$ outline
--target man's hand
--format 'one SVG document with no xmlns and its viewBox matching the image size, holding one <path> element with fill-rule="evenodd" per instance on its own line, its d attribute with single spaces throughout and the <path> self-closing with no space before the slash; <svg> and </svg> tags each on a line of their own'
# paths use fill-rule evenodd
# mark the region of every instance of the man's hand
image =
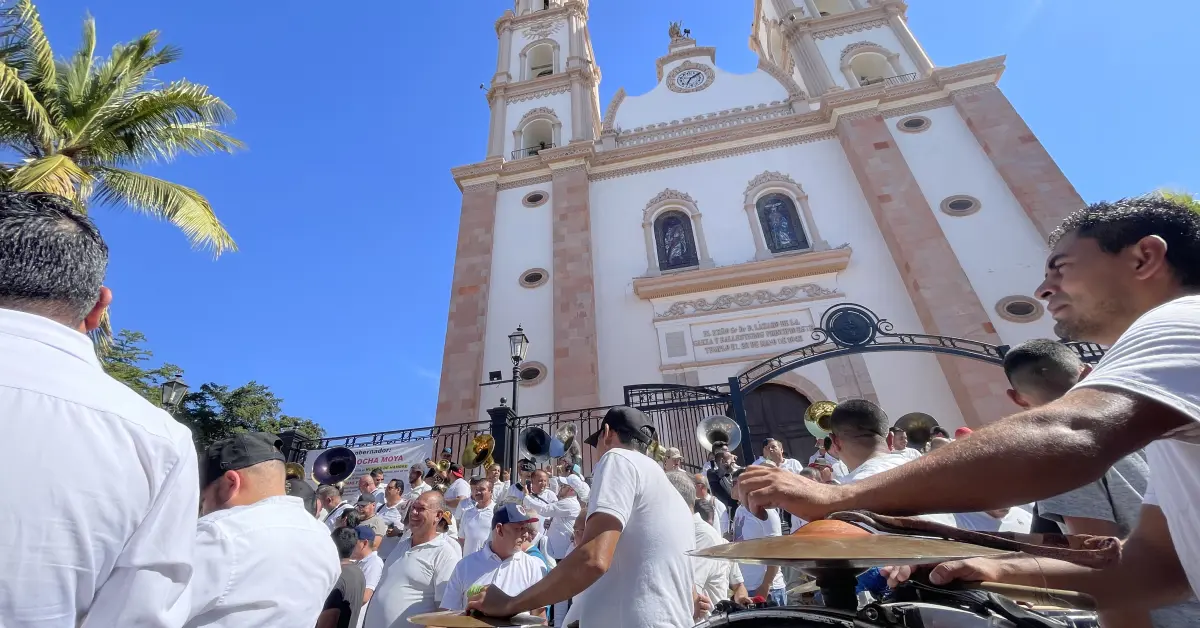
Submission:
<svg viewBox="0 0 1200 628">
<path fill-rule="evenodd" d="M 766 599 L 769 597 L 771 581 L 767 580 L 764 577 L 764 582 L 759 588 L 755 590 L 752 597 L 760 597 Z"/>
<path fill-rule="evenodd" d="M 749 508 L 757 516 L 761 518 L 766 508 L 780 508 L 807 521 L 819 520 L 836 510 L 833 505 L 841 488 L 836 485 L 828 485 L 814 482 L 800 475 L 791 473 L 780 468 L 772 468 L 756 465 L 747 468 L 739 478 L 739 485 Z"/>
<path fill-rule="evenodd" d="M 1020 563 L 1029 562 L 1028 558 L 1019 557 L 1011 559 L 997 559 L 977 558 L 944 563 L 934 566 L 931 571 L 928 566 L 895 566 L 881 568 L 881 572 L 888 580 L 888 588 L 894 588 L 899 584 L 908 580 L 915 573 L 928 570 L 930 584 L 943 585 L 956 581 L 971 582 L 1002 582 L 1006 574 Z"/>
<path fill-rule="evenodd" d="M 486 616 L 507 618 L 514 615 L 519 611 L 513 610 L 513 599 L 497 587 L 489 585 L 480 592 L 468 599 L 467 609 L 477 611 Z"/>
<path fill-rule="evenodd" d="M 744 587 L 739 586 L 739 590 L 734 593 L 732 600 L 735 603 L 742 606 L 747 606 L 753 603 L 752 598 L 747 593 Z"/>
<path fill-rule="evenodd" d="M 713 603 L 705 594 L 694 594 L 694 620 L 699 621 L 703 619 L 713 608 Z"/>
</svg>

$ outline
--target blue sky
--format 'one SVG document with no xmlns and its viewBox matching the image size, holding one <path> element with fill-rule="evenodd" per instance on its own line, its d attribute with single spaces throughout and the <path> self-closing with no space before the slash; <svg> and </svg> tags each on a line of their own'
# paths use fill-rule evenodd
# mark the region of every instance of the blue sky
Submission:
<svg viewBox="0 0 1200 628">
<path fill-rule="evenodd" d="M 489 113 L 479 86 L 493 75 L 497 45 L 492 25 L 511 0 L 364 1 L 348 3 L 268 0 L 165 2 L 158 0 L 43 0 L 39 4 L 50 38 L 61 56 L 74 49 L 85 11 L 97 17 L 100 51 L 154 28 L 186 56 L 161 79 L 186 78 L 208 85 L 234 107 L 240 117 L 230 130 L 250 146 L 238 155 L 187 159 L 155 171 L 206 193 L 242 250 L 217 259 L 192 249 L 175 228 L 120 211 L 99 208 L 94 214 L 113 250 L 108 283 L 115 290 L 114 324 L 145 332 L 158 359 L 181 364 L 191 385 L 212 381 L 234 385 L 256 378 L 284 397 L 286 412 L 316 419 L 333 435 L 432 425 L 457 229 L 459 195 L 448 168 L 482 159 Z M 910 0 L 909 24 L 938 66 L 1008 54 L 1003 89 L 1087 200 L 1109 199 L 1169 185 L 1200 191 L 1198 91 L 1190 45 L 1200 13 L 1196 0 L 1161 0 L 1151 3 L 1108 0 Z M 602 75 L 601 106 L 623 85 L 632 95 L 648 91 L 655 81 L 654 60 L 666 52 L 668 22 L 682 19 L 702 45 L 717 46 L 717 64 L 733 72 L 751 72 L 756 61 L 747 46 L 754 0 L 591 0 L 591 34 Z"/>
</svg>

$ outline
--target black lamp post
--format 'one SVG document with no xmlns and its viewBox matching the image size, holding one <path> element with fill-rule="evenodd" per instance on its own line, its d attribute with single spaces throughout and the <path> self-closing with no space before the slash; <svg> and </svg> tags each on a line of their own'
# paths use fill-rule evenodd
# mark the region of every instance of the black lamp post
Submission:
<svg viewBox="0 0 1200 628">
<path fill-rule="evenodd" d="M 510 354 L 513 364 L 513 373 L 512 384 L 513 388 L 512 399 L 512 405 L 513 413 L 517 415 L 517 402 L 518 386 L 520 379 L 520 374 L 519 370 L 520 364 L 524 361 L 528 351 L 529 341 L 520 325 L 515 332 L 508 336 L 510 345 Z"/>
<path fill-rule="evenodd" d="M 178 408 L 189 388 L 178 373 L 169 380 L 164 382 L 161 386 L 161 397 L 162 405 L 167 411 L 173 415 Z"/>
</svg>

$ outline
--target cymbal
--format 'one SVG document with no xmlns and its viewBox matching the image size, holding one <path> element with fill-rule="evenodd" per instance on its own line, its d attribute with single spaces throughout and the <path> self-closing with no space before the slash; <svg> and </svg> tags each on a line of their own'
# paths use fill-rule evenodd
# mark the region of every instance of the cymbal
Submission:
<svg viewBox="0 0 1200 628">
<path fill-rule="evenodd" d="M 407 619 L 412 624 L 445 628 L 483 628 L 525 626 L 546 626 L 545 619 L 525 613 L 509 618 L 503 618 L 489 617 L 476 614 L 466 614 L 462 611 L 440 611 L 415 615 Z"/>
<path fill-rule="evenodd" d="M 930 538 L 872 533 L 852 525 L 836 521 L 817 521 L 804 525 L 793 535 L 778 537 L 769 537 L 720 545 L 690 552 L 693 556 L 730 560 L 751 564 L 792 566 L 803 569 L 834 568 L 865 568 L 894 565 L 911 565 L 935 563 L 969 558 L 997 556 L 1012 553 L 964 543 Z"/>
</svg>

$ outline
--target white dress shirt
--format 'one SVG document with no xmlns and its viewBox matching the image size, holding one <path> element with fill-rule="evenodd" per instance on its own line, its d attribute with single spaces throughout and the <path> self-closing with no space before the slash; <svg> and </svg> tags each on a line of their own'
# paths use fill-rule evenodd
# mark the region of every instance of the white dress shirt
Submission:
<svg viewBox="0 0 1200 628">
<path fill-rule="evenodd" d="M 469 591 L 472 586 L 496 586 L 509 596 L 516 596 L 541 580 L 548 571 L 545 564 L 539 559 L 520 551 L 505 560 L 500 559 L 492 550 L 489 542 L 480 550 L 464 557 L 455 568 L 447 586 L 440 607 L 449 610 L 465 610 Z"/>
<path fill-rule="evenodd" d="M 381 506 L 386 503 L 386 493 L 385 488 L 381 486 L 377 486 L 377 488 L 372 491 L 372 494 L 375 499 L 378 506 Z"/>
<path fill-rule="evenodd" d="M 57 477 L 36 490 L 36 506 L 27 499 L 6 501 L 0 508 L 0 622 L 5 628 L 99 626 L 179 627 L 188 617 L 186 589 L 193 573 L 192 564 L 199 492 L 196 452 L 189 430 L 103 371 L 91 340 L 82 333 L 40 316 L 0 308 L 0 414 L 5 442 L 4 467 L 22 477 Z"/>
<path fill-rule="evenodd" d="M 484 547 L 490 537 L 495 504 L 494 500 L 485 507 L 479 507 L 473 502 L 464 510 L 458 532 L 458 537 L 463 543 L 463 552 L 464 556 L 478 551 Z"/>
<path fill-rule="evenodd" d="M 581 506 L 576 496 L 568 496 L 549 504 L 542 504 L 537 509 L 538 516 L 551 522 L 546 532 L 547 544 L 547 550 L 550 556 L 556 560 L 562 560 L 568 553 L 573 539 L 575 522 L 581 511 Z"/>
<path fill-rule="evenodd" d="M 347 501 L 343 500 L 339 505 L 329 512 L 324 521 L 324 523 L 331 533 L 337 526 L 337 521 L 346 510 L 354 507 Z"/>
<path fill-rule="evenodd" d="M 379 506 L 376 514 L 389 526 L 393 526 L 398 530 L 403 531 L 405 527 L 403 524 L 404 506 L 403 500 L 394 506 L 389 506 L 386 504 Z M 400 541 L 401 535 L 396 536 L 385 536 L 378 549 L 378 552 L 381 558 L 386 559 L 390 553 Z"/>
<path fill-rule="evenodd" d="M 407 619 L 413 615 L 431 612 L 438 608 L 453 570 L 462 557 L 461 549 L 457 542 L 444 534 L 438 534 L 431 541 L 413 547 L 411 537 L 404 540 L 395 549 L 386 561 L 384 574 L 366 610 L 365 628 L 416 628 Z"/>
<path fill-rule="evenodd" d="M 695 585 L 699 591 L 708 597 L 713 604 L 729 598 L 729 591 L 731 586 L 743 583 L 741 571 L 736 562 L 698 557 L 692 557 Z M 693 519 L 696 550 L 705 549 L 727 543 L 713 526 L 704 521 L 699 515 L 694 513 Z M 711 614 L 710 610 L 706 615 Z"/>
<path fill-rule="evenodd" d="M 189 589 L 192 607 L 187 627 L 216 626 L 224 628 L 290 628 L 315 625 L 326 598 L 341 574 L 341 560 L 327 529 L 307 513 L 300 498 L 284 495 L 269 497 L 252 504 L 214 512 L 200 518 L 198 523 L 195 562 L 196 574 Z"/>
</svg>

